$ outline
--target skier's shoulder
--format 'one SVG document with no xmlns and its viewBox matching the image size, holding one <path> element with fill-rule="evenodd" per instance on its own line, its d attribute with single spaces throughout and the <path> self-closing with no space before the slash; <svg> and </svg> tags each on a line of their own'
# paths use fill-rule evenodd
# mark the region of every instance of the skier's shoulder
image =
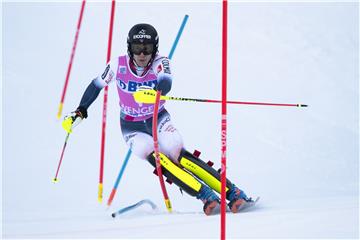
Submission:
<svg viewBox="0 0 360 240">
<path fill-rule="evenodd" d="M 119 65 L 122 61 L 125 62 L 126 62 L 126 55 L 122 55 L 111 58 L 108 62 L 107 62 L 105 67 L 104 67 L 102 72 L 94 79 L 94 82 L 97 87 L 102 88 L 105 86 L 106 86 L 113 80 L 116 73 Z"/>
<path fill-rule="evenodd" d="M 157 75 L 161 74 L 165 74 L 169 75 L 171 74 L 170 67 L 170 62 L 169 58 L 161 55 L 156 55 L 153 62 L 152 66 L 153 70 Z"/>
<path fill-rule="evenodd" d="M 163 61 L 168 62 L 170 62 L 169 58 L 165 56 L 157 54 L 156 54 L 154 58 L 153 65 L 156 65 L 163 62 Z"/>
</svg>

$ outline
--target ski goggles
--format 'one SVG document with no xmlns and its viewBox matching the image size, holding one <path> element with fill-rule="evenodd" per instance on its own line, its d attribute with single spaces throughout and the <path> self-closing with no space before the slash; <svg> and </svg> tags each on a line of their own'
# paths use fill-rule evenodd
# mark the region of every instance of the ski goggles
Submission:
<svg viewBox="0 0 360 240">
<path fill-rule="evenodd" d="M 134 43 L 135 44 L 131 44 L 131 52 L 136 55 L 140 55 L 142 52 L 145 55 L 149 55 L 153 53 L 154 51 L 154 44 L 150 44 Z"/>
</svg>

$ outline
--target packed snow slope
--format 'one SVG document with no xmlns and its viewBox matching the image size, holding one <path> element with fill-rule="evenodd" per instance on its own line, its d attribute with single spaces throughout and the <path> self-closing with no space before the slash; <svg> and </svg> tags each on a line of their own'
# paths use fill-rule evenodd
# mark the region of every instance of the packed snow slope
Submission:
<svg viewBox="0 0 360 240">
<path fill-rule="evenodd" d="M 357 2 L 234 2 L 230 1 L 228 21 L 228 100 L 241 101 L 309 104 L 308 108 L 239 105 L 228 105 L 227 176 L 249 195 L 261 197 L 258 207 L 242 214 L 227 214 L 227 238 L 359 238 L 359 11 Z M 97 201 L 103 92 L 89 109 L 89 117 L 80 124 L 70 136 L 57 183 L 52 183 L 66 134 L 56 116 L 70 56 L 80 9 L 81 1 L 43 2 L 8 2 L 2 5 L 2 238 L 220 238 L 220 216 L 206 217 L 202 212 L 202 203 L 186 194 L 182 195 L 175 185 L 166 185 L 175 213 L 166 213 L 159 184 L 150 165 L 134 156 L 131 157 L 111 208 L 106 210 L 106 202 L 128 149 L 121 135 L 118 100 L 115 83 L 110 86 L 107 116 L 105 164 L 104 175 L 104 200 L 101 205 Z M 112 52 L 112 58 L 126 53 L 126 39 L 129 28 L 140 21 L 150 23 L 156 27 L 160 36 L 160 53 L 165 55 L 169 53 L 184 15 L 188 13 L 189 19 L 172 60 L 174 78 L 171 96 L 207 99 L 221 99 L 221 2 L 149 2 L 117 1 L 116 6 Z M 64 114 L 72 111 L 77 107 L 83 92 L 91 80 L 103 71 L 106 61 L 111 1 L 99 2 L 87 2 L 64 106 Z M 180 102 L 169 102 L 167 108 L 189 151 L 200 150 L 204 160 L 213 160 L 216 168 L 220 168 L 221 104 Z M 112 212 L 146 198 L 151 200 L 159 206 L 156 212 L 145 206 L 114 219 L 110 216 Z"/>
</svg>

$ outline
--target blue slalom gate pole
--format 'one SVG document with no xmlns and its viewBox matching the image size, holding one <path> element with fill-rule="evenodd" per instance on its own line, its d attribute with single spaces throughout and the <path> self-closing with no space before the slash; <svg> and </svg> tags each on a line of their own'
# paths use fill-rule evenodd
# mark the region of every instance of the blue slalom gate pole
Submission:
<svg viewBox="0 0 360 240">
<path fill-rule="evenodd" d="M 147 199 L 143 199 L 136 203 L 128 206 L 121 209 L 116 212 L 112 213 L 112 217 L 114 218 L 118 215 L 122 214 L 131 210 L 133 210 L 143 205 L 148 204 L 152 209 L 153 210 L 157 209 L 157 207 L 151 200 Z"/>
<path fill-rule="evenodd" d="M 129 149 L 123 163 L 117 178 L 111 193 L 107 203 L 108 206 L 110 206 L 112 202 L 114 197 L 117 190 L 117 188 L 125 170 L 129 159 L 131 155 L 131 149 Z"/>
<path fill-rule="evenodd" d="M 177 35 L 170 52 L 168 58 L 171 59 L 172 59 L 172 57 L 176 48 L 183 31 L 189 17 L 190 16 L 186 15 L 184 17 L 181 25 Z"/>
</svg>

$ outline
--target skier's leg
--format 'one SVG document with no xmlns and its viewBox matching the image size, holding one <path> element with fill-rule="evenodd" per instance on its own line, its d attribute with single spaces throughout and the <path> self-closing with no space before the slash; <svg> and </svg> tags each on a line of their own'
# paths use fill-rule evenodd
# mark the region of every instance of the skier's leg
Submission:
<svg viewBox="0 0 360 240">
<path fill-rule="evenodd" d="M 182 169 L 173 162 L 164 154 L 160 153 L 162 169 L 163 175 L 190 195 L 202 200 L 204 204 L 204 212 L 208 215 L 212 213 L 217 206 L 219 206 L 219 198 L 208 186 L 201 183 L 192 175 Z M 122 120 L 121 124 L 123 136 L 127 144 L 135 155 L 142 159 L 147 159 L 155 168 L 155 158 L 153 154 L 153 140 L 148 129 L 152 125 L 147 126 L 145 123 L 139 122 L 135 122 L 129 123 Z M 176 141 L 178 134 L 173 134 L 175 131 L 165 131 L 164 129 L 162 136 L 173 139 L 171 142 L 176 144 L 164 144 L 166 150 L 177 149 L 180 145 L 182 148 L 182 141 Z M 167 121 L 163 124 L 165 125 Z M 181 147 L 179 151 L 181 151 Z"/>
<path fill-rule="evenodd" d="M 124 134 L 123 136 L 127 144 L 133 153 L 137 156 L 142 159 L 146 159 L 148 155 L 152 152 L 153 152 L 153 141 L 152 137 L 148 134 L 141 132 L 129 132 L 128 134 Z"/>
<path fill-rule="evenodd" d="M 180 165 L 184 167 L 184 168 L 192 173 L 208 185 L 213 189 L 219 193 L 221 192 L 221 178 L 220 173 L 200 159 L 192 154 L 183 149 L 180 155 L 179 160 Z M 245 201 L 251 200 L 246 196 L 245 192 L 239 189 L 236 185 L 232 183 L 227 179 L 226 182 L 226 197 L 229 202 L 229 207 L 233 212 L 237 212 L 237 210 L 241 205 Z"/>
<path fill-rule="evenodd" d="M 145 122 L 141 121 L 137 122 L 131 122 L 120 119 L 121 132 L 126 143 L 133 153 L 134 154 L 140 158 L 146 160 L 147 156 L 152 152 L 153 152 L 153 139 L 148 130 Z"/>
<path fill-rule="evenodd" d="M 165 113 L 160 115 L 159 117 L 158 126 L 158 132 L 159 150 L 167 156 L 174 162 L 177 164 L 179 163 L 177 161 L 183 148 L 184 144 L 183 145 L 183 140 L 179 132 L 171 121 L 170 115 L 165 111 Z"/>
<path fill-rule="evenodd" d="M 199 181 L 193 176 L 178 166 L 173 162 L 165 155 L 162 153 L 160 153 L 160 162 L 162 166 L 162 172 L 165 177 L 169 180 L 174 183 L 187 193 L 192 196 L 203 201 L 204 205 L 203 209 L 206 215 L 210 215 L 215 209 L 219 207 L 220 202 L 219 198 L 208 186 L 203 184 Z M 155 158 L 155 153 L 149 155 L 147 159 L 152 166 L 156 167 Z"/>
<path fill-rule="evenodd" d="M 158 132 L 160 151 L 164 153 L 176 164 L 183 167 L 190 172 L 200 179 L 216 191 L 220 193 L 221 184 L 220 175 L 217 171 L 202 161 L 183 149 L 183 142 L 181 136 L 178 131 L 172 123 L 169 113 L 165 110 L 159 114 Z M 232 211 L 236 212 L 243 202 L 243 200 L 248 200 L 248 199 L 244 192 L 238 188 L 227 179 L 226 196 L 229 201 L 229 206 Z"/>
</svg>

